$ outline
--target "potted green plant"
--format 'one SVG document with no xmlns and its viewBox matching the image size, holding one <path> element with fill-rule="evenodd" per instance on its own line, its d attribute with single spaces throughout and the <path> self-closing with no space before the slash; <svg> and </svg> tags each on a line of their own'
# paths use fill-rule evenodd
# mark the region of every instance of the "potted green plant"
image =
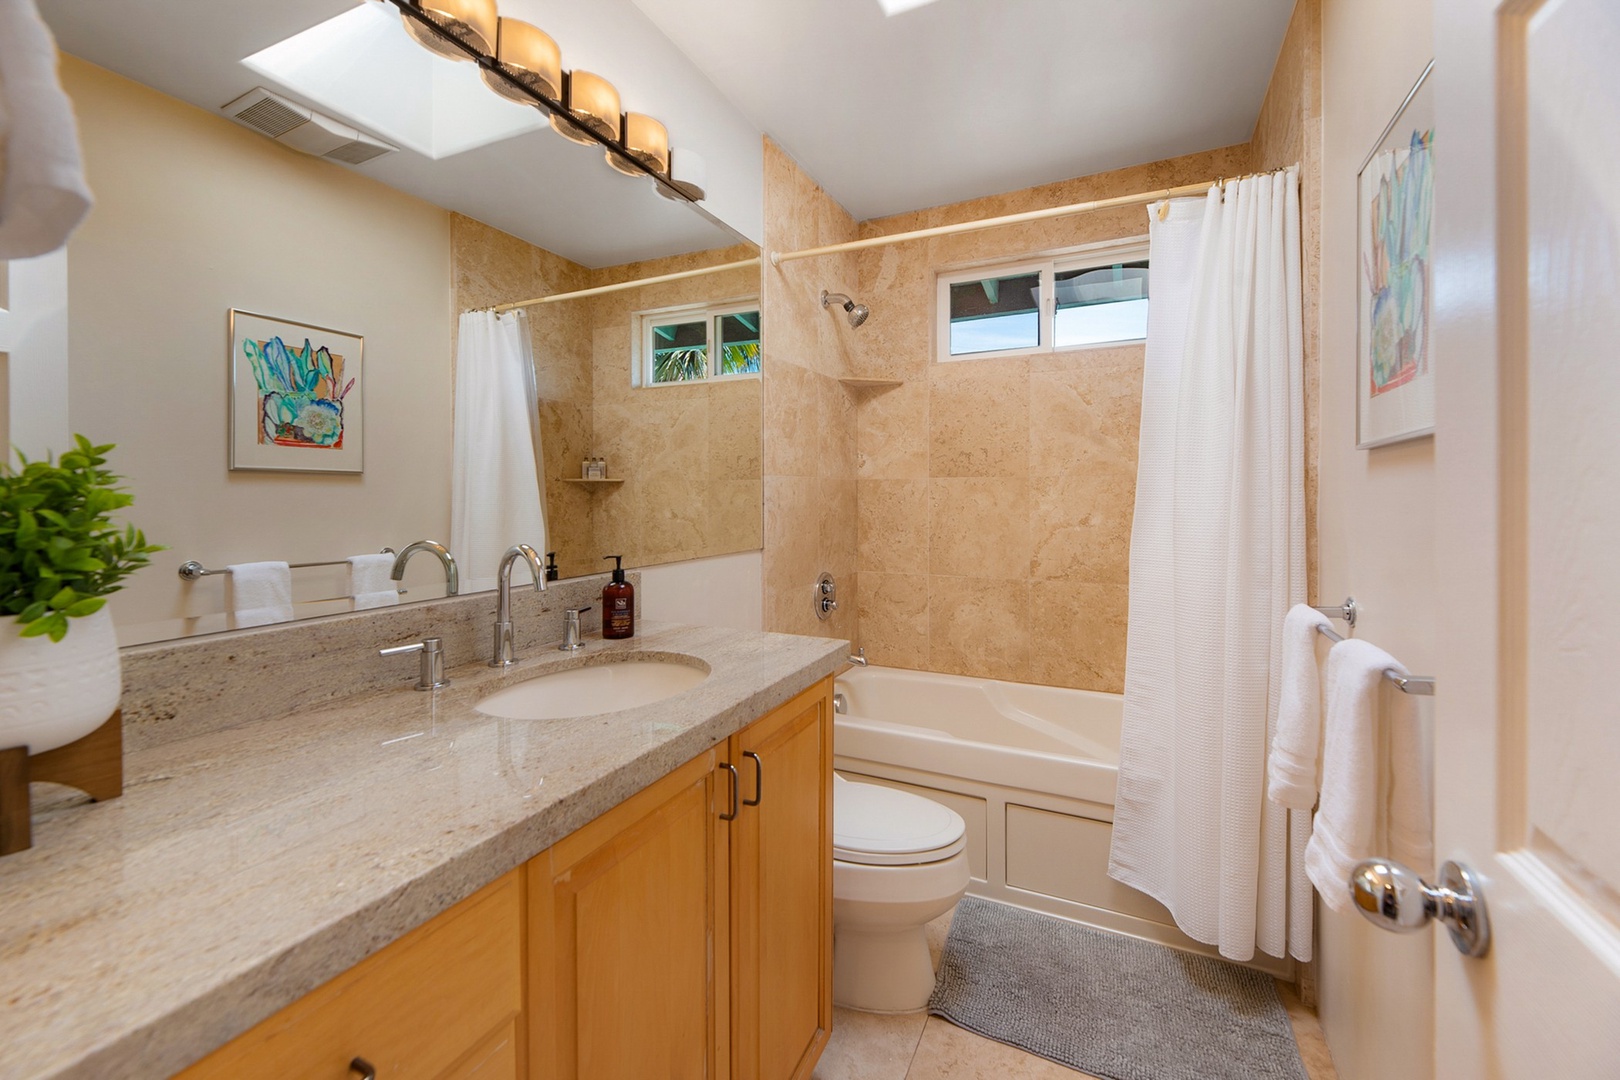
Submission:
<svg viewBox="0 0 1620 1080">
<path fill-rule="evenodd" d="M 121 478 L 104 468 L 111 445 L 97 446 L 75 435 L 75 447 L 54 460 L 29 461 L 19 453 L 18 467 L 0 466 L 0 749 L 25 745 L 33 755 L 72 742 L 100 726 L 117 707 L 122 685 L 116 637 L 106 600 L 130 574 L 148 564 L 150 554 L 162 548 L 148 544 L 140 529 L 114 522 L 112 514 L 130 505 L 134 498 L 118 485 Z"/>
</svg>

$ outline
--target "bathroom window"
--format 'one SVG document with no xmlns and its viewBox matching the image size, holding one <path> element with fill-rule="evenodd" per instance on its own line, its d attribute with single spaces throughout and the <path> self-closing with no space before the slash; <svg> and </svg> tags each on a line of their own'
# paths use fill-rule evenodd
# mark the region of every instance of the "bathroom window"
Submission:
<svg viewBox="0 0 1620 1080">
<path fill-rule="evenodd" d="M 761 318 L 757 299 L 718 305 L 698 305 L 639 312 L 633 316 L 637 352 L 632 365 L 634 385 L 653 387 L 741 377 L 757 377 L 760 371 Z"/>
<path fill-rule="evenodd" d="M 938 283 L 940 361 L 1012 356 L 1144 340 L 1146 335 L 1149 273 L 1145 241 L 1107 244 L 1047 260 L 1012 262 L 941 274 Z"/>
</svg>

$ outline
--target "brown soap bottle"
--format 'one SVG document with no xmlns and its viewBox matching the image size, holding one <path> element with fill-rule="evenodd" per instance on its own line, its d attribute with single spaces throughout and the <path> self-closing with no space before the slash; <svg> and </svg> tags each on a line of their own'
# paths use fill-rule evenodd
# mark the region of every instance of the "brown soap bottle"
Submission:
<svg viewBox="0 0 1620 1080">
<path fill-rule="evenodd" d="M 604 639 L 627 639 L 634 635 L 634 587 L 626 581 L 622 563 L 622 556 L 610 555 L 603 558 L 614 560 L 616 564 L 609 584 L 604 587 L 601 595 L 602 609 L 602 635 Z"/>
</svg>

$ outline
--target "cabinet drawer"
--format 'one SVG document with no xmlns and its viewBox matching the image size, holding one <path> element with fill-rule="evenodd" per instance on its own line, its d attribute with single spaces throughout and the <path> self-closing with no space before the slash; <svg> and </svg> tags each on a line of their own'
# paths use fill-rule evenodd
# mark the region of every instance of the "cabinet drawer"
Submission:
<svg viewBox="0 0 1620 1080">
<path fill-rule="evenodd" d="M 179 1075 L 184 1080 L 294 1080 L 354 1080 L 348 1065 L 358 1055 L 376 1067 L 378 1080 L 433 1080 L 458 1065 L 462 1075 L 513 1077 L 516 1064 L 502 1072 L 475 1052 L 487 1045 L 499 1061 L 498 1035 L 521 1011 L 521 881 L 514 871 L 273 1016 Z M 483 1064 L 473 1074 L 464 1068 Z"/>
</svg>

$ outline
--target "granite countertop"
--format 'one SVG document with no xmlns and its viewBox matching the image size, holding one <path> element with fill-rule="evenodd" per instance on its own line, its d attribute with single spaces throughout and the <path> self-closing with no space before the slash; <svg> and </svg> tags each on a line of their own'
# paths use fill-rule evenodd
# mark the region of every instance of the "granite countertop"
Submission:
<svg viewBox="0 0 1620 1080">
<path fill-rule="evenodd" d="M 477 664 L 451 670 L 452 686 L 430 693 L 414 692 L 410 682 L 273 720 L 260 720 L 129 753 L 125 762 L 125 795 L 105 803 L 48 809 L 35 814 L 33 849 L 0 860 L 0 1077 L 167 1077 L 469 895 L 842 666 L 848 644 L 837 640 L 647 623 L 629 642 L 592 640 L 580 654 L 532 653 L 505 673 Z M 473 702 L 508 684 L 624 651 L 677 654 L 707 663 L 712 672 L 701 685 L 659 703 L 621 712 L 556 721 L 506 721 L 474 712 Z"/>
</svg>

